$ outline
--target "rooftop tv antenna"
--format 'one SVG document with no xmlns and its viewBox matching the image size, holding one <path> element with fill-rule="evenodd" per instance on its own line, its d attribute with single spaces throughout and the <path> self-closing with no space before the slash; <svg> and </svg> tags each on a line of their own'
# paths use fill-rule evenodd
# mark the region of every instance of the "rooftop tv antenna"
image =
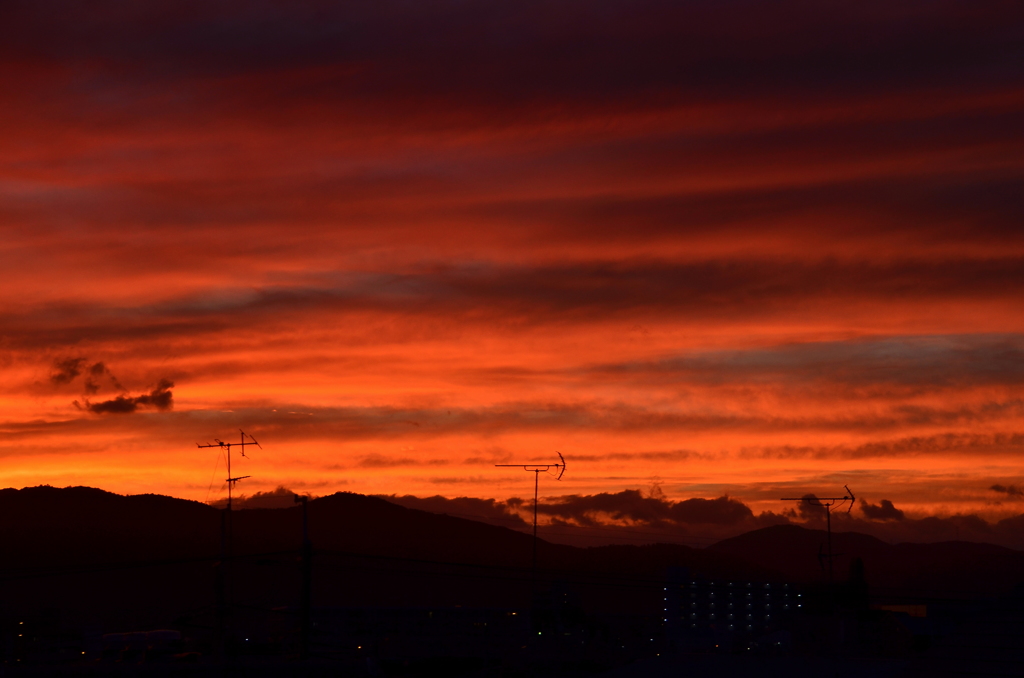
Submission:
<svg viewBox="0 0 1024 678">
<path fill-rule="evenodd" d="M 552 473 L 552 469 L 557 469 L 556 480 L 561 480 L 566 468 L 565 460 L 559 451 L 555 453 L 559 456 L 560 462 L 551 464 L 497 464 L 496 467 L 506 467 L 521 468 L 535 473 L 535 492 L 533 508 L 533 566 L 534 572 L 536 572 L 537 562 L 537 531 L 539 476 L 541 472 L 548 473 Z"/>
<path fill-rule="evenodd" d="M 233 487 L 236 482 L 252 476 L 246 475 L 244 476 L 232 477 L 231 470 L 231 447 L 238 447 L 242 456 L 245 457 L 245 447 L 254 445 L 262 449 L 259 443 L 250 435 L 246 434 L 240 428 L 240 442 L 234 443 L 224 442 L 215 438 L 215 443 L 203 444 L 196 443 L 198 448 L 207 448 L 218 447 L 226 450 L 227 470 L 228 476 L 227 480 L 228 490 L 228 497 L 227 510 L 230 512 L 232 508 Z"/>
<path fill-rule="evenodd" d="M 240 442 L 225 442 L 215 438 L 213 443 L 203 444 L 197 443 L 198 448 L 220 448 L 225 451 L 227 468 L 228 499 L 226 508 L 221 514 L 221 563 L 218 567 L 216 586 L 218 603 L 217 604 L 220 630 L 220 651 L 223 657 L 227 657 L 229 634 L 232 624 L 230 620 L 232 604 L 231 581 L 229 570 L 233 555 L 233 531 L 231 515 L 232 511 L 233 488 L 235 483 L 250 476 L 232 476 L 231 467 L 231 447 L 238 447 L 241 454 L 245 458 L 245 447 L 254 445 L 262 450 L 262 448 L 255 438 L 240 429 Z"/>
<path fill-rule="evenodd" d="M 783 501 L 797 501 L 806 502 L 810 505 L 824 507 L 826 511 L 827 521 L 827 539 L 828 555 L 819 554 L 819 558 L 824 558 L 828 560 L 829 585 L 834 584 L 834 568 L 833 564 L 834 558 L 842 554 L 834 554 L 832 549 L 831 520 L 831 510 L 833 506 L 840 508 L 848 501 L 847 513 L 851 512 L 856 500 L 853 492 L 844 484 L 847 494 L 841 497 L 817 497 L 810 495 L 798 498 L 782 498 Z"/>
</svg>

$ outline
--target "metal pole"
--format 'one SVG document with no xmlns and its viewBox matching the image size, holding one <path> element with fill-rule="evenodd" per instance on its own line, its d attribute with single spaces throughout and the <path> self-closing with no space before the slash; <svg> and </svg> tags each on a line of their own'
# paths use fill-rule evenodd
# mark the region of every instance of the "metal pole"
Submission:
<svg viewBox="0 0 1024 678">
<path fill-rule="evenodd" d="M 537 550 L 538 546 L 537 535 L 538 507 L 539 469 L 535 470 L 535 488 L 533 526 L 533 563 L 534 579 L 536 579 L 537 563 Z"/>
<path fill-rule="evenodd" d="M 855 496 L 848 486 L 844 485 L 847 494 L 841 497 L 817 497 L 813 495 L 806 495 L 802 497 L 784 497 L 781 501 L 792 501 L 807 502 L 813 505 L 822 506 L 826 509 L 827 531 L 828 585 L 827 589 L 829 605 L 836 614 L 835 594 L 834 562 L 836 555 L 833 551 L 831 528 L 831 507 L 835 505 L 842 506 L 849 502 L 847 513 L 851 512 L 856 500 Z M 819 545 L 819 562 L 822 557 L 821 549 Z"/>
<path fill-rule="evenodd" d="M 227 454 L 228 492 L 229 493 L 227 507 L 228 512 L 230 512 L 232 508 L 232 490 L 233 486 L 231 470 L 231 448 L 228 444 L 226 454 Z"/>
<path fill-rule="evenodd" d="M 231 561 L 233 554 L 232 488 L 233 486 L 231 468 L 231 448 L 229 444 L 226 448 L 228 479 L 228 503 L 223 515 L 223 537 L 224 545 L 222 549 L 226 556 L 222 559 L 223 577 L 223 595 L 224 599 L 223 608 L 223 649 L 225 662 L 229 659 L 232 653 L 231 642 L 231 612 L 232 600 L 231 581 L 232 577 L 231 568 Z"/>
<path fill-rule="evenodd" d="M 219 636 L 219 653 L 221 661 L 225 661 L 227 652 L 227 600 L 226 593 L 227 543 L 227 510 L 223 508 L 220 515 L 221 521 L 221 557 L 215 568 L 215 588 L 217 617 Z"/>
<path fill-rule="evenodd" d="M 246 434 L 240 429 L 240 443 L 226 443 L 216 438 L 214 443 L 204 444 L 197 443 L 197 448 L 209 448 L 216 447 L 225 451 L 226 455 L 228 495 L 227 504 L 221 515 L 221 558 L 216 573 L 217 608 L 221 633 L 221 647 L 222 657 L 229 656 L 225 649 L 229 646 L 231 623 L 232 594 L 231 583 L 231 563 L 233 559 L 233 483 L 251 476 L 233 477 L 231 470 L 231 445 L 240 445 L 244 457 L 245 445 L 254 445 L 262 449 L 260 444 L 250 435 L 250 441 L 246 441 Z"/>
<path fill-rule="evenodd" d="M 553 468 L 560 470 L 555 480 L 560 480 L 565 471 L 566 466 L 564 457 L 559 453 L 557 453 L 561 462 L 552 464 L 496 464 L 495 467 L 510 467 L 521 468 L 527 471 L 531 471 L 535 473 L 535 485 L 533 514 L 533 552 L 532 559 L 534 584 L 536 587 L 537 571 L 537 560 L 538 540 L 537 536 L 538 516 L 539 476 L 540 472 L 548 472 Z"/>
<path fill-rule="evenodd" d="M 834 587 L 834 560 L 832 546 L 830 511 L 831 504 L 826 504 L 827 520 L 827 532 L 829 567 L 829 581 L 830 587 Z"/>
<path fill-rule="evenodd" d="M 303 528 L 302 559 L 302 583 L 300 603 L 300 658 L 304 660 L 308 659 L 311 628 L 311 586 L 312 564 L 312 546 L 308 534 L 308 497 L 295 495 L 295 501 L 302 502 Z"/>
</svg>

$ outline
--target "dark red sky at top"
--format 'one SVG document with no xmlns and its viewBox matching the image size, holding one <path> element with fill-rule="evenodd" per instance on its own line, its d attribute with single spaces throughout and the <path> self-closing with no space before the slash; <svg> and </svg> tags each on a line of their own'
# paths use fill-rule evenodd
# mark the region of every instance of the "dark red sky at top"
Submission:
<svg viewBox="0 0 1024 678">
<path fill-rule="evenodd" d="M 249 492 L 286 487 L 321 494 L 339 490 L 489 501 L 525 496 L 530 480 L 492 465 L 565 454 L 574 468 L 550 493 L 547 516 L 572 522 L 666 523 L 692 531 L 781 519 L 781 496 L 854 487 L 874 508 L 856 518 L 896 539 L 963 515 L 977 535 L 1022 512 L 1024 227 L 1024 7 L 1015 2 L 349 2 L 6 2 L 0 10 L 0 405 L 2 485 L 71 484 L 207 499 L 219 494 L 218 460 L 193 445 L 246 428 L 267 448 L 245 461 Z"/>
</svg>

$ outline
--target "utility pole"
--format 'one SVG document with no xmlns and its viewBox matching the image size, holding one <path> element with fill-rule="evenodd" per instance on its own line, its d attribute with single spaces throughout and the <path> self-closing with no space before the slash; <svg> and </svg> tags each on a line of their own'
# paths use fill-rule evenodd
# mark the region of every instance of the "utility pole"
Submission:
<svg viewBox="0 0 1024 678">
<path fill-rule="evenodd" d="M 546 464 L 497 464 L 496 467 L 509 467 L 518 468 L 535 473 L 535 491 L 533 507 L 533 548 L 532 563 L 534 578 L 536 581 L 537 561 L 537 530 L 538 508 L 539 476 L 541 472 L 549 473 L 553 469 L 559 469 L 555 480 L 561 480 L 566 468 L 565 460 L 561 453 L 556 452 L 560 459 L 560 463 Z"/>
<path fill-rule="evenodd" d="M 302 549 L 301 556 L 302 578 L 300 600 L 300 659 L 304 660 L 308 659 L 311 628 L 311 589 L 312 567 L 312 546 L 308 532 L 308 497 L 294 494 L 294 502 L 302 504 Z"/>
<path fill-rule="evenodd" d="M 834 584 L 834 569 L 833 560 L 838 554 L 833 554 L 831 527 L 831 510 L 833 506 L 841 507 L 848 501 L 847 513 L 851 512 L 856 499 L 852 491 L 844 484 L 847 494 L 842 497 L 820 497 L 808 496 L 797 498 L 782 498 L 783 501 L 796 501 L 807 502 L 811 505 L 824 507 L 826 511 L 827 523 L 827 543 L 828 553 L 826 557 L 828 561 L 828 574 L 830 589 Z"/>
<path fill-rule="evenodd" d="M 218 616 L 221 629 L 221 652 L 226 655 L 230 610 L 232 600 L 230 582 L 230 563 L 233 556 L 233 533 L 231 516 L 234 484 L 243 479 L 252 477 L 248 475 L 233 477 L 231 470 L 231 447 L 239 447 L 240 454 L 245 457 L 245 447 L 254 445 L 261 449 L 260 443 L 240 429 L 240 440 L 236 443 L 228 443 L 216 438 L 214 443 L 203 444 L 197 443 L 197 448 L 211 448 L 216 447 L 224 450 L 226 456 L 228 496 L 226 508 L 221 512 L 221 562 L 217 572 L 217 579 L 216 583 Z"/>
</svg>

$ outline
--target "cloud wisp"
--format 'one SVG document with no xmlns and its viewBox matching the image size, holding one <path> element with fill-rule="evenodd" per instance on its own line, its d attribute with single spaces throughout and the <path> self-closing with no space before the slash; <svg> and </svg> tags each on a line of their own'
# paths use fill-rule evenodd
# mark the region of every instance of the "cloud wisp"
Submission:
<svg viewBox="0 0 1024 678">
<path fill-rule="evenodd" d="M 140 409 L 154 409 L 158 411 L 170 411 L 173 407 L 173 394 L 171 390 L 174 386 L 173 382 L 163 379 L 148 393 L 136 396 L 124 395 L 119 395 L 114 398 L 98 402 L 92 402 L 85 398 L 81 403 L 75 400 L 74 405 L 79 409 L 96 414 L 129 414 L 134 413 Z"/>
<path fill-rule="evenodd" d="M 992 485 L 989 489 L 993 491 L 1004 495 L 1009 499 L 1024 499 L 1024 489 L 1017 485 L 1011 484 L 1009 485 L 997 484 Z"/>
<path fill-rule="evenodd" d="M 55 316 L 56 308 L 26 309 L 1 315 L 10 345 L 56 345 L 85 337 L 93 341 L 165 339 L 186 333 L 212 337 L 230 333 L 233 319 L 271 326 L 281 321 L 306 322 L 312 317 L 424 318 L 443 315 L 471 327 L 479 323 L 512 322 L 523 330 L 569 321 L 585 325 L 645 321 L 670 314 L 686 318 L 688 323 L 719 322 L 723 316 L 784 320 L 846 300 L 873 313 L 895 305 L 927 310 L 933 306 L 977 302 L 1006 305 L 1024 293 L 1024 259 L 950 261 L 883 263 L 735 261 L 683 262 L 644 260 L 563 265 L 445 267 L 432 271 L 359 273 L 313 284 L 262 286 L 237 294 L 211 295 L 209 290 L 176 299 L 162 299 L 130 310 L 95 303 Z M 889 364 L 912 376 L 946 353 L 955 360 L 941 375 L 954 380 L 961 365 L 999 360 L 1010 366 L 1021 353 L 1021 336 L 988 334 L 974 339 L 959 332 L 957 336 L 894 337 L 873 342 L 775 347 L 759 355 L 707 354 L 698 358 L 660 364 L 622 365 L 617 370 L 684 370 L 696 375 L 720 364 L 723 376 L 739 369 L 783 371 L 790 362 L 794 368 L 847 358 L 879 367 Z M 73 371 L 83 367 L 70 362 L 50 378 L 71 381 Z M 1021 380 L 1019 368 L 1007 375 L 989 369 L 990 378 Z"/>
<path fill-rule="evenodd" d="M 261 509 L 272 509 L 289 508 L 297 503 L 296 499 L 300 494 L 281 485 L 271 491 L 258 491 L 251 494 L 240 494 L 232 498 L 232 508 L 236 510 Z M 223 509 L 227 507 L 227 497 L 208 502 L 213 507 Z M 306 492 L 301 495 L 308 498 L 316 498 Z"/>
<path fill-rule="evenodd" d="M 76 358 L 67 358 L 54 361 L 54 370 L 49 377 L 52 384 L 61 385 L 69 384 L 81 374 L 84 365 L 87 361 L 83 356 Z"/>
<path fill-rule="evenodd" d="M 783 513 L 765 512 L 757 515 L 743 502 L 724 496 L 712 499 L 694 498 L 674 501 L 657 494 L 633 489 L 619 492 L 544 498 L 537 508 L 543 517 L 540 535 L 547 540 L 582 545 L 629 542 L 636 543 L 678 542 L 700 547 L 752 530 L 779 524 L 795 524 L 818 530 L 824 530 L 824 512 L 812 494 L 794 510 Z M 891 543 L 944 541 L 959 539 L 992 543 L 1020 549 L 1022 544 L 1018 528 L 1024 521 L 1024 514 L 992 522 L 974 514 L 958 514 L 942 517 L 911 518 L 886 498 L 877 503 L 859 502 L 861 518 L 841 510 L 833 515 L 833 531 L 869 534 Z M 514 529 L 528 529 L 533 501 L 514 498 L 503 501 L 492 499 L 400 496 L 386 495 L 384 499 L 411 508 L 459 516 Z"/>
<path fill-rule="evenodd" d="M 906 517 L 903 511 L 896 508 L 890 500 L 886 499 L 882 499 L 879 505 L 875 505 L 865 501 L 859 504 L 860 511 L 870 520 L 884 521 L 887 520 L 902 520 Z"/>
</svg>

